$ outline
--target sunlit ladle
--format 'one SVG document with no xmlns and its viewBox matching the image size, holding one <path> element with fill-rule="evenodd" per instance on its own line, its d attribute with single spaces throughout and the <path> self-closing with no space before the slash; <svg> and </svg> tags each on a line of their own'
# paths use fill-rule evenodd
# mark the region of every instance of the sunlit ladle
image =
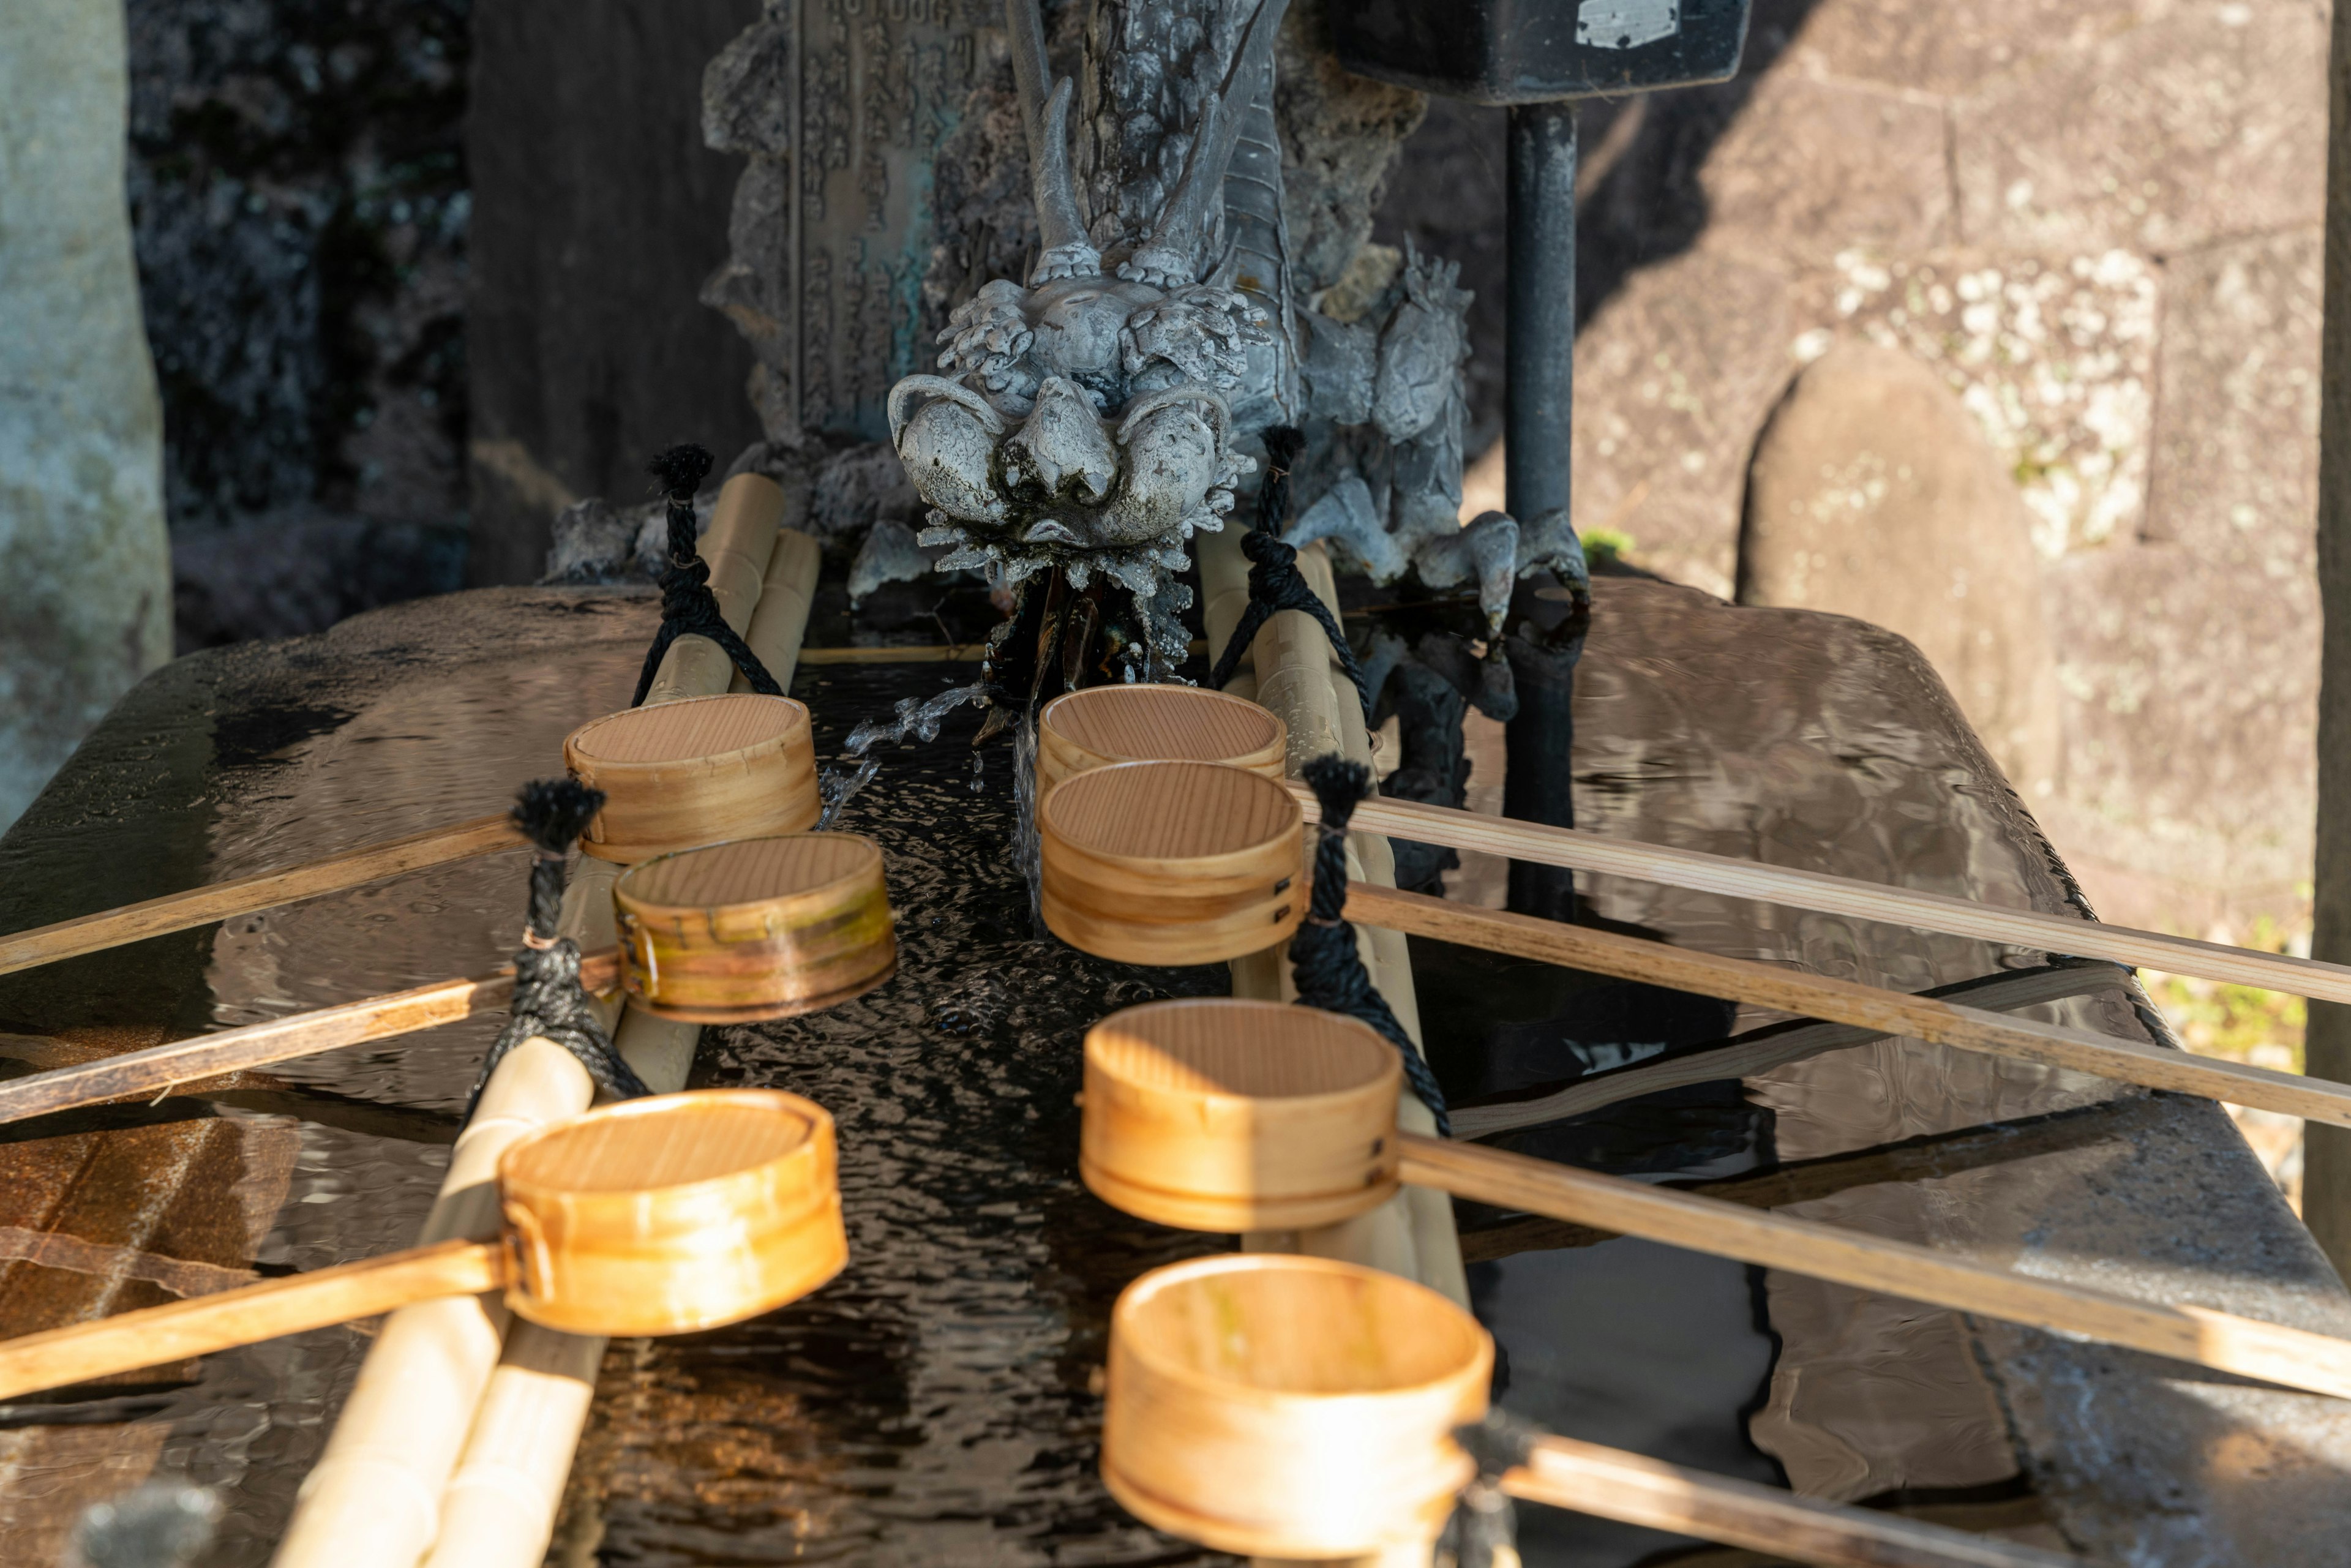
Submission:
<svg viewBox="0 0 2351 1568">
<path fill-rule="evenodd" d="M 839 1004 L 886 981 L 895 970 L 895 946 L 880 848 L 863 836 L 808 832 L 740 841 L 662 856 L 622 873 L 612 888 L 622 947 L 582 956 L 581 980 L 590 991 L 609 990 L 616 981 L 651 1011 L 664 1017 L 704 1022 L 745 1022 L 794 1016 Z M 509 966 L 492 975 L 457 979 L 190 1039 L 0 1082 L 0 1124 L 131 1095 L 153 1096 L 175 1085 L 445 1024 L 504 1006 L 513 995 L 513 971 Z"/>
<path fill-rule="evenodd" d="M 1044 795 L 1038 808 L 1040 913 L 1050 930 L 1081 950 L 1123 962 L 1176 965 L 1215 962 L 1262 950 L 1290 936 L 1306 912 L 1308 881 L 1302 810 L 1280 783 L 1240 768 L 1209 763 L 1145 761 L 1103 766 L 1070 776 Z"/>
<path fill-rule="evenodd" d="M 1267 948 L 1294 929 L 1311 883 L 1280 883 L 1273 844 L 1277 810 L 1252 798 L 1267 782 L 1240 768 L 1207 763 L 1131 762 L 1080 774 L 1052 790 L 1039 811 L 1045 923 L 1062 940 L 1096 956 L 1138 964 L 1197 964 Z M 2351 1127 L 2351 1086 L 2217 1059 L 1765 964 L 1377 886 L 1352 885 L 1343 915 L 1349 921 L 1836 1022 Z M 1255 878 L 1246 916 L 1206 902 L 1196 890 L 1235 865 L 1247 865 Z M 1388 809 L 1410 803 L 1364 801 L 1354 824 Z M 1238 854 L 1233 845 L 1252 845 L 1255 860 Z M 1288 915 L 1288 922 L 1264 920 L 1267 910 Z"/>
<path fill-rule="evenodd" d="M 1278 716 L 1249 701 L 1205 687 L 1154 684 L 1134 684 L 1082 688 L 1052 699 L 1040 711 L 1037 723 L 1036 783 L 1040 798 L 1067 778 L 1095 768 L 1138 760 L 1186 760 L 1231 764 L 1278 781 L 1284 776 L 1288 727 Z"/>
<path fill-rule="evenodd" d="M 808 709 L 790 698 L 739 692 L 633 708 L 588 722 L 565 738 L 565 759 L 572 774 L 607 793 L 607 803 L 582 840 L 586 853 L 625 863 L 716 841 L 806 829 L 820 813 Z M 507 814 L 501 812 L 412 834 L 283 870 L 217 883 L 0 937 L 0 975 L 360 886 L 380 879 L 526 845 Z"/>
<path fill-rule="evenodd" d="M 1358 808 L 1355 830 L 1706 892 L 2121 963 L 2351 1005 L 2351 967 L 1978 903 L 1960 898 L 1404 800 L 1376 799 Z M 333 892 L 412 871 L 522 845 L 522 840 L 501 815 L 478 818 L 279 871 L 228 881 L 0 936 L 0 975 Z M 1137 758 L 1208 760 L 1184 734 L 1171 731 L 1155 743 L 1136 747 Z M 1103 711 L 1088 716 L 1135 734 L 1111 707 L 1110 691 L 1164 692 L 1188 688 L 1138 686 L 1102 689 Z M 1313 803 L 1294 779 L 1287 785 L 1310 813 Z M 1233 755 L 1213 759 L 1257 768 L 1254 757 Z M 812 649 L 805 662 L 826 662 Z M 724 835 L 706 831 L 695 842 Z"/>
<path fill-rule="evenodd" d="M 1113 1497 L 1148 1525 L 1217 1550 L 1266 1559 L 1359 1558 L 1433 1543 L 1475 1468 L 1452 1434 L 1486 1413 L 1494 1354 L 1491 1339 L 1468 1313 L 1427 1287 L 1353 1263 L 1275 1254 L 1239 1254 L 1196 1260 L 1148 1272 L 1123 1291 L 1112 1314 L 1102 1453 L 1102 1478 Z M 1523 1464 L 1502 1476 L 1503 1490 L 1526 1500 L 1814 1563 L 1868 1568 L 2051 1568 L 2077 1560 L 1882 1513 L 1830 1505 L 1587 1443 L 1539 1436 Z"/>
<path fill-rule="evenodd" d="M 1293 1006 L 1227 998 L 1155 1002 L 1110 1015 L 1086 1037 L 1080 1176 L 1100 1197 L 1132 1215 L 1180 1228 L 1239 1233 L 1333 1223 L 1379 1206 L 1403 1181 L 1514 1211 L 1561 1219 L 1954 1310 L 1990 1316 L 2316 1392 L 2351 1398 L 2351 1341 L 2191 1306 L 2153 1303 L 1970 1263 L 1936 1250 L 1466 1144 L 1406 1134 L 1394 1121 L 1402 1076 L 1395 1048 L 1364 1024 Z"/>
<path fill-rule="evenodd" d="M 503 1290 L 509 1307 L 527 1320 L 565 1332 L 618 1336 L 689 1333 L 749 1318 L 792 1301 L 831 1280 L 846 1263 L 832 1118 L 820 1107 L 796 1095 L 764 1089 L 697 1092 L 623 1102 L 549 1126 L 517 1142 L 498 1162 L 504 1233 L 495 1241 L 451 1241 L 0 1342 L 0 1400 L 365 1317 L 433 1297 Z"/>
</svg>

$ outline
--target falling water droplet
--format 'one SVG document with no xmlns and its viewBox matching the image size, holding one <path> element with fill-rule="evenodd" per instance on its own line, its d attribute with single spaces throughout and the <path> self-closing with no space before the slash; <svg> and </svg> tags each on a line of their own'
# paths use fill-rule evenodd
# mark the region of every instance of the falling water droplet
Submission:
<svg viewBox="0 0 2351 1568">
<path fill-rule="evenodd" d="M 982 793 L 984 787 L 984 763 L 982 754 L 975 752 L 972 758 L 972 775 L 969 785 L 970 791 L 975 794 Z"/>
</svg>

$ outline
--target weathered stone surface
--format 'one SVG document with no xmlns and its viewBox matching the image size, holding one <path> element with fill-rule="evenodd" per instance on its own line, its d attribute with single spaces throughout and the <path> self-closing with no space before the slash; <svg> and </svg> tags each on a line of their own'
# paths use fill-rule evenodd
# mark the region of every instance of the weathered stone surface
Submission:
<svg viewBox="0 0 2351 1568">
<path fill-rule="evenodd" d="M 1784 68 L 1763 77 L 1747 104 L 1735 134 L 1718 146 L 1699 176 L 1710 210 L 1708 244 L 1737 244 L 1742 256 L 1772 255 L 1819 264 L 1856 246 L 1882 253 L 1908 253 L 1934 247 L 1948 240 L 1952 218 L 1944 115 L 1939 106 L 1875 89 L 1820 80 Z"/>
<path fill-rule="evenodd" d="M 1401 143 L 1422 122 L 1425 95 L 1349 74 L 1339 67 L 1332 49 L 1325 0 L 1293 0 L 1277 45 L 1275 111 L 1283 143 L 1284 210 L 1299 290 L 1311 293 L 1335 285 L 1372 232 L 1374 210 Z M 1449 256 L 1449 246 L 1437 246 L 1433 254 Z"/>
<path fill-rule="evenodd" d="M 1953 107 L 1953 161 L 1964 232 L 1970 243 L 2039 251 L 2094 252 L 2112 246 L 2172 253 L 2224 236 L 2316 222 L 2326 148 L 2323 74 L 2328 47 L 2321 12 L 2288 0 L 2144 11 L 2138 24 L 2011 70 Z"/>
<path fill-rule="evenodd" d="M 2175 258 L 2164 268 L 2159 376 L 2165 394 L 2154 413 L 2152 484 L 2141 535 L 2149 539 L 2178 540 L 2204 554 L 2217 570 L 2273 586 L 2308 576 L 2314 568 L 2311 529 L 2316 483 L 2323 241 L 2315 228 L 2247 238 Z"/>
<path fill-rule="evenodd" d="M 139 307 L 124 189 L 127 83 L 122 12 L 113 0 L 29 0 L 15 9 L 0 59 L 0 581 L 7 582 L 7 612 L 0 617 L 0 825 L 15 820 L 117 697 L 171 653 L 171 591 L 162 494 L 161 414 Z"/>
<path fill-rule="evenodd" d="M 1636 272 L 1581 332 L 1576 352 L 1575 512 L 1580 529 L 1614 529 L 1632 536 L 1642 566 L 1727 598 L 1732 591 L 1740 501 L 1750 444 L 1793 370 L 1784 282 L 1779 274 L 1709 249 Z"/>
<path fill-rule="evenodd" d="M 2318 609 L 2315 583 L 2308 570 L 2283 582 L 2236 572 L 2183 545 L 2158 543 L 2083 554 L 2053 564 L 2047 580 L 2060 628 L 2058 678 L 2065 698 L 2063 799 L 2043 810 L 2045 822 L 2109 918 L 2160 917 L 2192 930 L 2266 912 L 2289 915 L 2305 901 L 2311 853 Z"/>
<path fill-rule="evenodd" d="M 1740 602 L 1848 614 L 1905 635 L 1925 653 L 2011 782 L 2036 800 L 2053 791 L 2057 748 L 2056 710 L 2039 574 L 2025 510 L 2005 469 L 1952 391 L 1933 369 L 1896 350 L 1854 344 L 1832 351 L 1798 377 L 1759 440 L 1749 476 L 1740 559 Z"/>
<path fill-rule="evenodd" d="M 1856 249 L 1840 254 L 1830 269 L 1798 284 L 1797 319 L 1836 325 L 1811 329 L 1798 342 L 1799 354 L 1810 356 L 1849 336 L 1900 350 L 1936 367 L 1959 394 L 2005 465 L 2032 517 L 2034 543 L 2045 559 L 2134 533 L 2143 519 L 2152 442 L 2162 278 L 2157 265 L 2129 251 L 2111 250 L 2097 256 L 2018 256 L 1971 251 L 1929 252 L 1886 259 Z"/>
<path fill-rule="evenodd" d="M 1797 33 L 1791 62 L 1799 68 L 1930 94 L 1964 94 L 1994 74 L 2013 68 L 2029 69 L 2054 52 L 2084 47 L 2137 23 L 2145 8 L 2140 0 L 1944 0 L 1928 11 L 1913 0 L 1837 0 L 1813 7 Z"/>
</svg>

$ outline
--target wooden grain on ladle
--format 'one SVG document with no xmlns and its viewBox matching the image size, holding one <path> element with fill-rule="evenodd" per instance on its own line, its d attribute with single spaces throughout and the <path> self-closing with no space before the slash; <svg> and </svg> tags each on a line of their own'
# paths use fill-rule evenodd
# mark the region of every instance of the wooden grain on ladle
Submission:
<svg viewBox="0 0 2351 1568">
<path fill-rule="evenodd" d="M 822 1108 L 797 1096 L 762 1089 L 699 1092 L 625 1102 L 550 1126 L 518 1142 L 499 1160 L 498 1183 L 506 1228 L 493 1241 L 451 1241 L 0 1342 L 0 1400 L 380 1313 L 430 1298 L 504 1290 L 509 1308 L 528 1321 L 567 1332 L 612 1335 L 675 1334 L 719 1326 L 773 1310 L 832 1279 L 847 1260 L 832 1120 Z"/>
</svg>

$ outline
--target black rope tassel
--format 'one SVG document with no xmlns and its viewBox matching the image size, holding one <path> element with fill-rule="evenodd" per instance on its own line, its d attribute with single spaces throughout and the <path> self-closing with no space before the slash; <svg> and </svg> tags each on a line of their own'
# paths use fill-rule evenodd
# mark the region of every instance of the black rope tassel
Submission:
<svg viewBox="0 0 2351 1568">
<path fill-rule="evenodd" d="M 1476 1478 L 1462 1490 L 1439 1550 L 1448 1547 L 1455 1568 L 1496 1568 L 1497 1563 L 1516 1563 L 1514 1507 L 1499 1483 L 1504 1472 L 1530 1462 L 1540 1428 L 1497 1407 L 1478 1421 L 1454 1429 L 1453 1437 L 1479 1467 Z"/>
<path fill-rule="evenodd" d="M 1363 705 L 1368 724 L 1373 703 L 1356 656 L 1332 612 L 1296 570 L 1296 549 L 1281 540 L 1279 533 L 1289 509 L 1289 470 L 1305 439 L 1294 427 L 1278 426 L 1264 433 L 1269 473 L 1259 492 L 1256 525 L 1241 540 L 1241 549 L 1252 563 L 1249 577 L 1249 602 L 1210 674 L 1209 685 L 1221 690 L 1230 679 L 1264 623 L 1278 611 L 1291 610 L 1308 612 L 1320 623 Z"/>
<path fill-rule="evenodd" d="M 556 936 L 568 851 L 603 803 L 603 794 L 569 779 L 526 784 L 511 819 L 535 846 L 525 946 L 516 956 L 517 979 L 507 1023 L 488 1052 L 465 1112 L 468 1121 L 495 1067 L 517 1046 L 533 1037 L 546 1038 L 575 1055 L 600 1090 L 615 1100 L 640 1097 L 652 1092 L 612 1047 L 580 982 L 580 955 L 575 941 Z"/>
<path fill-rule="evenodd" d="M 1310 910 L 1290 943 L 1299 1003 L 1358 1019 L 1378 1031 L 1398 1048 L 1410 1089 L 1433 1113 L 1439 1136 L 1451 1137 L 1449 1120 L 1443 1092 L 1427 1063 L 1372 982 L 1360 958 L 1354 930 L 1342 918 L 1348 888 L 1344 833 L 1356 804 L 1369 793 L 1370 771 L 1365 766 L 1334 755 L 1311 759 L 1301 773 L 1314 791 L 1321 808 Z"/>
<path fill-rule="evenodd" d="M 662 624 L 647 653 L 631 706 L 643 706 L 664 655 L 680 634 L 701 635 L 718 644 L 756 692 L 772 695 L 786 695 L 754 652 L 725 621 L 708 582 L 711 569 L 698 555 L 693 497 L 714 464 L 713 455 L 697 445 L 684 444 L 663 451 L 647 466 L 659 480 L 665 495 L 669 564 L 656 580 L 662 591 Z"/>
</svg>

